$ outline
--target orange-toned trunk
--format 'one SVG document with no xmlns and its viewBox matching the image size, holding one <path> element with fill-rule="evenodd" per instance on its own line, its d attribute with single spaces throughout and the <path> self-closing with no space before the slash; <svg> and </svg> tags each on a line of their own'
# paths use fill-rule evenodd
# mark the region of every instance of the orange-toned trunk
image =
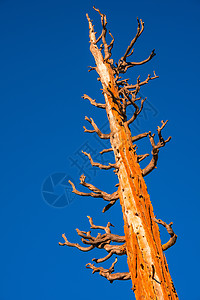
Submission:
<svg viewBox="0 0 200 300">
<path fill-rule="evenodd" d="M 115 83 L 112 67 L 111 69 L 110 64 L 105 62 L 100 51 L 96 45 L 95 35 L 92 24 L 89 19 L 90 33 L 90 49 L 94 57 L 96 64 L 96 70 L 99 75 L 104 91 L 107 115 L 109 120 L 111 132 L 110 141 L 114 152 L 115 158 L 118 168 L 117 174 L 119 179 L 119 195 L 123 213 L 125 237 L 126 239 L 128 264 L 133 286 L 133 290 L 137 299 L 178 299 L 168 268 L 167 263 L 162 248 L 158 226 L 152 219 L 154 219 L 153 209 L 144 179 L 142 175 L 142 170 L 137 162 L 137 158 L 133 147 L 131 133 L 127 123 L 123 121 L 118 111 L 118 107 L 111 96 L 111 93 L 106 91 L 110 90 L 115 97 L 119 99 L 118 90 Z"/>
</svg>

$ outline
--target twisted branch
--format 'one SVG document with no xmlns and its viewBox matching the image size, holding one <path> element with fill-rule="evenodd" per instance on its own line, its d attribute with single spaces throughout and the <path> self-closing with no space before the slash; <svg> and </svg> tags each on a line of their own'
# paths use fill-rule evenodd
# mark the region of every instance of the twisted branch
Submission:
<svg viewBox="0 0 200 300">
<path fill-rule="evenodd" d="M 92 191 L 96 193 L 102 198 L 107 201 L 116 200 L 120 199 L 119 198 L 118 191 L 114 192 L 115 193 L 109 194 L 107 193 L 102 191 L 91 184 L 85 182 L 85 178 L 87 178 L 83 175 L 81 175 L 80 180 L 81 185 L 85 186 L 86 187 Z"/>
<path fill-rule="evenodd" d="M 84 174 L 83 173 L 80 177 L 80 184 L 86 187 L 90 190 L 93 191 L 88 193 L 78 191 L 73 183 L 69 180 L 69 182 L 71 185 L 73 189 L 72 192 L 78 195 L 83 196 L 90 196 L 94 198 L 101 198 L 105 200 L 105 201 L 109 201 L 109 204 L 107 205 L 103 208 L 103 212 L 107 211 L 108 209 L 114 205 L 119 198 L 118 191 L 115 192 L 111 194 L 109 194 L 99 189 L 93 185 L 85 182 L 85 178 L 86 178 Z"/>
<path fill-rule="evenodd" d="M 88 157 L 92 166 L 95 166 L 100 168 L 101 169 L 108 170 L 112 168 L 114 168 L 118 169 L 118 167 L 116 163 L 115 164 L 109 163 L 108 167 L 107 165 L 103 165 L 99 163 L 93 161 L 93 160 L 90 154 L 86 152 L 82 151 L 82 153 Z"/>
<path fill-rule="evenodd" d="M 70 243 L 67 239 L 65 235 L 66 234 L 62 234 L 62 236 L 65 241 L 64 243 L 59 242 L 59 245 L 64 246 L 66 245 L 70 247 L 75 247 L 80 250 L 84 252 L 87 252 L 93 249 L 94 248 L 96 247 L 93 245 L 92 245 L 88 247 L 83 247 L 81 246 L 77 243 Z"/>
<path fill-rule="evenodd" d="M 110 283 L 111 283 L 116 280 L 127 280 L 131 279 L 131 276 L 129 272 L 117 273 L 113 273 L 114 271 L 114 266 L 117 262 L 117 257 L 109 269 L 105 269 L 102 267 L 95 267 L 94 264 L 88 263 L 86 266 L 86 268 L 89 268 L 93 270 L 92 273 L 93 274 L 97 272 L 103 277 L 104 277 L 110 281 Z"/>
<path fill-rule="evenodd" d="M 162 130 L 166 125 L 168 121 L 169 120 L 165 121 L 167 122 L 161 121 L 162 125 L 160 128 L 159 125 L 157 129 L 159 140 L 157 144 L 155 144 L 154 138 L 155 134 L 151 134 L 151 132 L 149 132 L 149 136 L 150 142 L 152 146 L 152 158 L 150 162 L 142 171 L 143 176 L 145 176 L 147 175 L 156 168 L 157 163 L 158 159 L 159 148 L 164 147 L 166 143 L 170 141 L 171 140 L 171 136 L 167 138 L 169 139 L 164 140 L 164 139 L 161 132 Z"/>
<path fill-rule="evenodd" d="M 100 229 L 106 231 L 103 235 L 99 233 L 96 237 L 91 236 L 91 232 L 80 231 L 79 229 L 76 229 L 78 235 L 83 238 L 81 239 L 84 244 L 91 245 L 87 247 L 83 247 L 76 243 L 70 243 L 67 239 L 64 233 L 62 236 L 66 242 L 62 243 L 59 243 L 59 245 L 64 246 L 64 245 L 77 248 L 78 249 L 85 252 L 89 251 L 95 248 L 101 249 L 105 249 L 108 253 L 105 257 L 98 259 L 95 258 L 92 260 L 98 263 L 103 262 L 110 258 L 113 254 L 118 255 L 122 255 L 126 254 L 126 250 L 125 237 L 123 236 L 119 236 L 111 233 L 110 227 L 113 226 L 109 221 L 106 227 L 94 225 L 92 218 L 89 215 L 88 217 L 91 227 L 91 229 Z M 112 242 L 123 243 L 123 245 L 113 245 L 109 244 Z"/>
<path fill-rule="evenodd" d="M 174 232 L 172 228 L 173 222 L 171 222 L 168 224 L 163 221 L 160 219 L 153 218 L 155 219 L 153 219 L 156 223 L 160 224 L 166 228 L 168 233 L 169 233 L 170 237 L 169 241 L 166 243 L 162 245 L 163 252 L 164 251 L 168 249 L 173 246 L 176 242 L 177 238 L 177 236 Z"/>
<path fill-rule="evenodd" d="M 117 72 L 120 73 L 126 73 L 126 71 L 130 68 L 138 65 L 142 65 L 148 62 L 156 55 L 155 50 L 156 49 L 153 49 L 149 56 L 145 60 L 138 62 L 127 62 L 126 60 L 120 59 L 116 68 Z"/>
</svg>

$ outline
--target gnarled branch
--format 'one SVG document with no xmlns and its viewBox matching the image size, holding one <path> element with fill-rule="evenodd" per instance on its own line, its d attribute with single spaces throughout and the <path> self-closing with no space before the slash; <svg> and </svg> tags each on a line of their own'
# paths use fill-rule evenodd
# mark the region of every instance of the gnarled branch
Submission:
<svg viewBox="0 0 200 300">
<path fill-rule="evenodd" d="M 86 152 L 82 151 L 82 153 L 88 157 L 92 166 L 95 166 L 100 168 L 101 169 L 108 170 L 112 168 L 114 168 L 118 169 L 117 163 L 116 162 L 115 164 L 109 163 L 108 167 L 107 165 L 103 165 L 99 163 L 93 161 L 93 160 L 90 154 Z"/>
<path fill-rule="evenodd" d="M 76 229 L 78 235 L 83 238 L 81 239 L 84 244 L 91 245 L 87 247 L 83 247 L 76 243 L 70 243 L 67 239 L 64 233 L 62 236 L 65 241 L 64 243 L 60 243 L 58 244 L 62 246 L 66 245 L 71 247 L 75 247 L 82 251 L 86 252 L 91 250 L 96 247 L 96 248 L 101 249 L 105 249 L 108 253 L 109 254 L 104 257 L 99 259 L 94 258 L 93 261 L 96 261 L 97 263 L 105 261 L 109 258 L 114 254 L 118 255 L 122 255 L 126 254 L 126 250 L 125 237 L 123 236 L 119 236 L 111 233 L 110 227 L 113 226 L 109 221 L 107 225 L 108 226 L 100 226 L 94 225 L 92 218 L 89 215 L 88 217 L 91 227 L 91 229 L 100 229 L 106 231 L 103 235 L 99 233 L 96 237 L 91 236 L 91 232 L 80 231 L 79 229 Z M 115 245 L 109 244 L 112 242 L 123 243 L 123 245 Z"/>
<path fill-rule="evenodd" d="M 105 109 L 106 108 L 106 104 L 98 103 L 97 103 L 95 99 L 93 99 L 87 95 L 85 94 L 81 97 L 84 99 L 85 99 L 89 100 L 92 105 L 99 108 Z"/>
<path fill-rule="evenodd" d="M 103 134 L 97 126 L 92 118 L 88 118 L 86 115 L 85 120 L 86 120 L 93 126 L 94 130 L 89 130 L 85 128 L 87 127 L 83 126 L 84 130 L 84 132 L 86 132 L 91 133 L 96 132 L 101 139 L 110 139 L 110 134 Z"/>
<path fill-rule="evenodd" d="M 145 176 L 147 175 L 156 168 L 157 163 L 158 159 L 159 148 L 164 147 L 166 143 L 170 141 L 171 140 L 171 136 L 167 138 L 169 139 L 164 140 L 164 139 L 161 132 L 162 130 L 166 125 L 168 121 L 169 120 L 165 121 L 167 122 L 161 121 L 162 125 L 160 128 L 159 125 L 157 129 L 159 140 L 157 144 L 155 144 L 154 138 L 155 134 L 151 134 L 151 132 L 149 133 L 149 137 L 152 147 L 152 158 L 150 162 L 142 171 L 143 176 Z"/>
<path fill-rule="evenodd" d="M 95 267 L 94 264 L 88 263 L 86 266 L 86 268 L 89 268 L 93 270 L 92 272 L 93 274 L 97 272 L 103 277 L 104 277 L 110 281 L 111 284 L 114 280 L 127 280 L 131 279 L 131 276 L 129 272 L 117 273 L 113 273 L 114 271 L 114 266 L 117 262 L 117 257 L 109 269 L 105 269 L 102 267 Z"/>
<path fill-rule="evenodd" d="M 96 247 L 93 245 L 92 245 L 88 247 L 83 247 L 81 246 L 77 243 L 70 243 L 67 239 L 65 235 L 66 234 L 62 234 L 62 236 L 65 241 L 64 243 L 59 242 L 59 245 L 63 246 L 67 245 L 65 246 L 75 247 L 80 250 L 84 252 L 87 252 L 93 249 L 94 248 Z"/>
<path fill-rule="evenodd" d="M 170 240 L 166 243 L 162 245 L 163 252 L 164 251 L 168 249 L 173 246 L 176 242 L 177 238 L 177 236 L 174 232 L 172 228 L 173 222 L 171 222 L 168 224 L 163 221 L 160 219 L 153 218 L 155 219 L 153 219 L 156 223 L 160 224 L 166 228 L 168 233 L 169 233 L 170 237 Z"/>
<path fill-rule="evenodd" d="M 155 50 L 156 49 L 153 49 L 150 55 L 145 60 L 138 62 L 127 62 L 125 61 L 126 60 L 120 59 L 118 64 L 116 68 L 118 73 L 126 73 L 126 71 L 130 68 L 138 65 L 142 65 L 148 62 L 149 61 L 156 55 Z"/>
<path fill-rule="evenodd" d="M 114 227 L 114 225 L 113 225 L 109 222 L 108 221 L 106 228 L 105 226 L 95 225 L 94 225 L 92 217 L 88 216 L 87 216 L 89 220 L 89 222 L 91 226 L 90 228 L 93 229 L 98 229 L 105 230 L 106 233 L 110 234 L 111 232 L 110 228 L 111 226 Z"/>
<path fill-rule="evenodd" d="M 112 255 L 116 255 L 121 256 L 126 254 L 126 243 L 122 244 L 124 245 L 110 245 L 108 244 L 104 246 L 104 248 L 108 253 L 109 254 L 104 257 L 98 259 L 94 258 L 91 260 L 97 262 L 95 263 L 100 263 L 105 261 L 109 259 Z"/>
<path fill-rule="evenodd" d="M 87 178 L 83 175 L 85 174 L 81 175 L 80 180 L 81 185 L 85 186 L 86 187 L 92 191 L 96 193 L 97 193 L 97 196 L 98 194 L 100 198 L 102 198 L 107 201 L 116 200 L 120 199 L 119 198 L 118 191 L 115 192 L 111 194 L 109 194 L 97 188 L 91 184 L 85 182 L 85 178 Z"/>
<path fill-rule="evenodd" d="M 94 198 L 101 198 L 105 200 L 105 201 L 109 201 L 109 204 L 104 207 L 103 212 L 107 211 L 110 207 L 112 207 L 119 198 L 118 191 L 115 192 L 111 194 L 109 194 L 97 188 L 93 185 L 85 182 L 85 178 L 86 178 L 84 174 L 83 173 L 80 177 L 80 184 L 86 187 L 90 190 L 93 191 L 88 193 L 78 191 L 73 183 L 69 180 L 69 182 L 72 186 L 73 190 L 74 193 L 81 196 L 90 196 Z"/>
</svg>

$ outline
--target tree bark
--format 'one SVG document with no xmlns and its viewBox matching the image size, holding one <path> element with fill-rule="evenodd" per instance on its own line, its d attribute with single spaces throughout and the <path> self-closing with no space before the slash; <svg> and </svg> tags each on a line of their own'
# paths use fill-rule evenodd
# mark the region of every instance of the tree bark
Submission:
<svg viewBox="0 0 200 300">
<path fill-rule="evenodd" d="M 90 35 L 90 49 L 96 63 L 96 70 L 100 77 L 105 97 L 106 109 L 111 131 L 110 138 L 111 145 L 114 153 L 117 166 L 116 172 L 119 179 L 119 187 L 118 191 L 123 213 L 125 235 L 127 251 L 127 259 L 129 270 L 131 274 L 132 284 L 132 288 L 135 294 L 136 299 L 178 299 L 178 297 L 171 278 L 165 256 L 163 253 L 158 225 L 156 224 L 153 209 L 141 169 L 137 161 L 137 157 L 133 146 L 131 132 L 127 123 L 122 117 L 118 110 L 118 106 L 112 97 L 119 98 L 118 89 L 115 82 L 113 70 L 108 59 L 104 59 L 100 50 L 97 46 L 95 34 L 91 21 L 88 16 Z"/>
</svg>

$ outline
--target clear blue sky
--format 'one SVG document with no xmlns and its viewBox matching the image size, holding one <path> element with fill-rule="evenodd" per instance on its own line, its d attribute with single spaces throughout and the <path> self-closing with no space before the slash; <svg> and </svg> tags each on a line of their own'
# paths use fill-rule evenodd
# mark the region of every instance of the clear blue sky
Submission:
<svg viewBox="0 0 200 300">
<path fill-rule="evenodd" d="M 68 199 L 71 203 L 67 206 L 64 198 L 59 204 L 56 199 L 50 200 L 57 195 L 63 195 L 65 186 L 60 184 L 55 187 L 50 186 L 49 179 L 55 182 L 60 175 L 73 178 L 77 185 L 81 166 L 95 185 L 109 192 L 113 192 L 117 179 L 111 172 L 99 171 L 93 174 L 89 166 L 79 155 L 81 147 L 90 147 L 95 151 L 100 151 L 103 147 L 93 135 L 83 134 L 84 116 L 93 117 L 98 125 L 107 125 L 104 112 L 91 107 L 89 103 L 80 97 L 86 93 L 102 102 L 100 85 L 96 80 L 96 73 L 87 73 L 87 66 L 95 64 L 89 51 L 88 26 L 85 15 L 87 11 L 96 24 L 95 29 L 100 32 L 99 17 L 92 9 L 93 4 L 107 14 L 110 29 L 116 40 L 112 55 L 115 60 L 121 57 L 137 28 L 136 16 L 145 21 L 145 30 L 135 49 L 134 59 L 139 60 L 147 57 L 154 47 L 157 55 L 149 64 L 130 71 L 127 75 L 133 83 L 139 74 L 144 78 L 155 69 L 160 78 L 150 83 L 141 92 L 149 100 L 148 117 L 143 115 L 136 127 L 132 127 L 133 132 L 150 130 L 155 131 L 161 120 L 171 120 L 163 133 L 165 137 L 172 134 L 172 140 L 165 148 L 161 149 L 158 167 L 147 179 L 148 188 L 154 207 L 155 215 L 167 222 L 174 221 L 174 229 L 178 236 L 177 244 L 166 252 L 169 267 L 180 299 L 199 299 L 199 211 L 200 207 L 199 186 L 199 58 L 200 48 L 199 35 L 200 23 L 199 14 L 200 4 L 199 0 L 185 1 L 117 1 L 94 1 L 0 0 L 0 37 L 1 41 L 0 56 L 0 83 L 1 115 L 0 119 L 1 165 L 1 210 L 0 214 L 1 242 L 1 300 L 24 299 L 94 299 L 133 299 L 130 282 L 115 282 L 111 284 L 96 274 L 92 276 L 90 271 L 83 266 L 94 257 L 100 257 L 104 255 L 100 250 L 84 254 L 76 249 L 58 246 L 62 233 L 66 233 L 70 241 L 76 242 L 80 241 L 74 228 L 89 230 L 87 215 L 92 216 L 96 224 L 103 225 L 110 221 L 115 225 L 114 232 L 123 234 L 121 209 L 119 203 L 104 215 L 100 212 L 104 205 L 103 200 L 77 197 Z M 117 272 L 127 270 L 126 259 L 122 258 L 116 268 Z M 145 153 L 145 145 L 141 143 L 137 153 Z M 167 234 L 162 229 L 161 233 L 163 242 L 167 240 Z M 50 192 L 46 199 L 44 191 Z M 105 159 L 110 158 L 109 154 L 105 154 Z M 76 160 L 78 167 L 71 163 Z"/>
</svg>

